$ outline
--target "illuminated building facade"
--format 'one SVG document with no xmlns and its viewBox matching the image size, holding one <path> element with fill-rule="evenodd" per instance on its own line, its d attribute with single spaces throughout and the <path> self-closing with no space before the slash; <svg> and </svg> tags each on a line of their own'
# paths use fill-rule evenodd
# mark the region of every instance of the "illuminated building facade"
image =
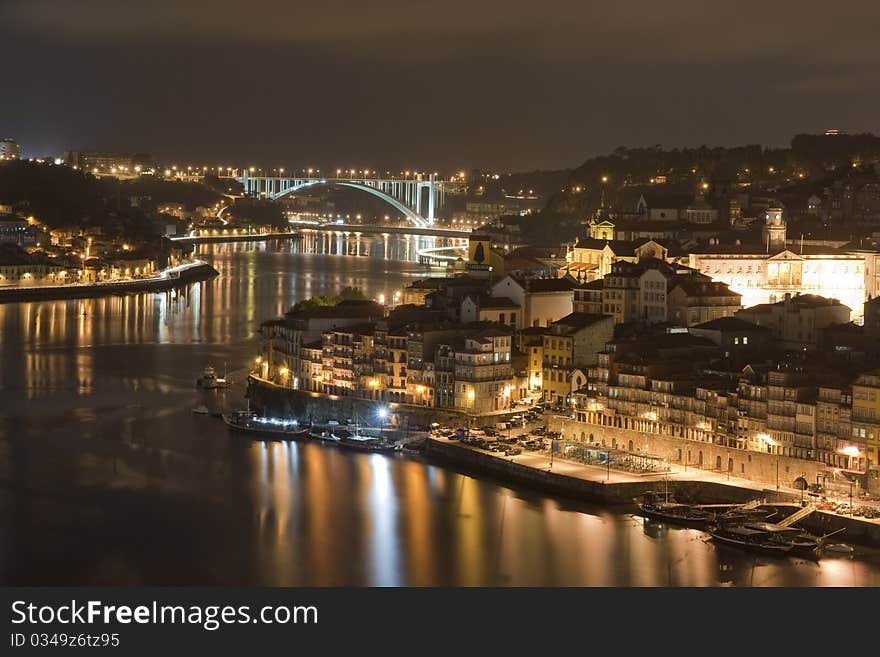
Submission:
<svg viewBox="0 0 880 657">
<path fill-rule="evenodd" d="M 880 253 L 859 248 L 839 248 L 810 245 L 786 245 L 786 225 L 780 209 L 770 209 L 767 213 L 762 245 L 711 245 L 689 255 L 689 266 L 726 284 L 734 291 L 742 295 L 742 303 L 745 307 L 781 301 L 788 294 L 808 294 L 837 299 L 852 310 L 854 319 L 860 315 L 863 303 L 868 296 L 875 296 L 878 291 L 878 266 L 880 262 Z"/>
<path fill-rule="evenodd" d="M 852 453 L 857 454 L 862 451 L 871 465 L 878 465 L 878 446 L 880 446 L 880 368 L 863 374 L 854 381 L 852 387 L 852 418 L 851 422 L 853 446 Z"/>
<path fill-rule="evenodd" d="M 0 139 L 0 160 L 16 160 L 20 158 L 20 145 L 11 139 L 6 138 L 4 139 Z"/>
</svg>

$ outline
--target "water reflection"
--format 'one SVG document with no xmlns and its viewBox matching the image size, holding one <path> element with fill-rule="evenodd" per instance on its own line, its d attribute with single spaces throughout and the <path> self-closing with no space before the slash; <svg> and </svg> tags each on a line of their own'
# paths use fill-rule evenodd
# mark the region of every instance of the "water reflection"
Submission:
<svg viewBox="0 0 880 657">
<path fill-rule="evenodd" d="M 450 585 L 735 586 L 782 585 L 848 586 L 880 584 L 880 555 L 864 549 L 854 559 L 766 560 L 715 547 L 702 532 L 665 526 L 624 513 L 520 491 L 411 458 L 351 453 L 313 443 L 255 441 L 230 434 L 218 419 L 190 413 L 197 404 L 220 408 L 241 403 L 247 366 L 256 348 L 259 321 L 280 314 L 302 295 L 334 294 L 344 285 L 357 285 L 372 295 L 426 271 L 418 264 L 401 260 L 419 239 L 373 236 L 341 236 L 360 257 L 300 253 L 292 242 L 219 244 L 200 248 L 224 276 L 177 292 L 89 300 L 0 305 L 0 582 L 9 584 Z M 228 365 L 235 387 L 211 393 L 194 389 L 194 379 L 206 364 Z"/>
</svg>

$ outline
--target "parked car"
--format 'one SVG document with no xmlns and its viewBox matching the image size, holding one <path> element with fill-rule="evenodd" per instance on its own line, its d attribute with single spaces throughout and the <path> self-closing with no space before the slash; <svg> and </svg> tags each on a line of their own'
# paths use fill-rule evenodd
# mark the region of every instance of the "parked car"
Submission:
<svg viewBox="0 0 880 657">
<path fill-rule="evenodd" d="M 520 448 L 513 446 L 509 447 L 505 450 L 505 455 L 508 456 L 512 456 L 517 455 L 522 453 L 522 450 Z"/>
<path fill-rule="evenodd" d="M 862 515 L 867 519 L 872 519 L 880 517 L 880 513 L 872 507 L 867 507 Z"/>
</svg>

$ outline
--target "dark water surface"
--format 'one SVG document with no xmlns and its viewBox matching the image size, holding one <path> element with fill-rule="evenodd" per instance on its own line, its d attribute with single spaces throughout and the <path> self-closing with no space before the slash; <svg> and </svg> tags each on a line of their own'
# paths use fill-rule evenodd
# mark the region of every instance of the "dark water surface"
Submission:
<svg viewBox="0 0 880 657">
<path fill-rule="evenodd" d="M 245 371 L 257 350 L 259 321 L 279 315 L 296 300 L 353 285 L 373 295 L 388 293 L 427 270 L 413 261 L 419 238 L 363 236 L 354 247 L 321 241 L 220 244 L 200 247 L 222 276 L 176 294 L 148 294 L 92 300 L 0 305 L 0 584 L 456 585 L 543 585 L 652 586 L 774 585 L 861 586 L 880 584 L 880 555 L 862 549 L 855 559 L 773 560 L 715 548 L 700 531 L 670 528 L 598 507 L 559 500 L 473 478 L 415 458 L 349 453 L 315 444 L 258 442 L 230 435 L 219 419 L 190 412 L 198 404 L 241 406 Z M 219 397 L 206 399 L 193 387 L 195 379 L 207 364 L 227 368 L 237 384 Z"/>
</svg>

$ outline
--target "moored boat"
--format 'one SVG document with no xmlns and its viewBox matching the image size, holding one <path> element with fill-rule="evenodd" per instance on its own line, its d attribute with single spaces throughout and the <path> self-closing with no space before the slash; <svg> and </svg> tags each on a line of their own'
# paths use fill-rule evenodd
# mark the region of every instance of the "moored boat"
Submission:
<svg viewBox="0 0 880 657">
<path fill-rule="evenodd" d="M 791 547 L 791 554 L 809 558 L 818 558 L 820 549 L 823 542 L 821 537 L 816 536 L 796 527 L 758 521 L 742 523 L 744 527 L 766 532 L 768 540 Z"/>
<path fill-rule="evenodd" d="M 792 550 L 792 545 L 776 541 L 767 532 L 760 529 L 749 527 L 744 524 L 725 524 L 710 524 L 708 532 L 714 541 L 721 544 L 767 555 L 784 557 L 789 555 Z"/>
<path fill-rule="evenodd" d="M 329 436 L 332 441 L 341 447 L 361 451 L 393 451 L 396 447 L 395 443 L 389 442 L 382 438 L 367 436 L 360 434 L 358 430 L 352 431 L 340 427 L 334 429 Z"/>
<path fill-rule="evenodd" d="M 361 451 L 382 452 L 394 451 L 396 445 L 382 439 L 355 434 L 352 434 L 348 436 L 339 438 L 338 443 L 340 447 Z"/>
<path fill-rule="evenodd" d="M 834 556 L 852 556 L 855 550 L 851 545 L 840 543 L 832 543 L 823 546 L 823 553 L 830 554 Z"/>
<path fill-rule="evenodd" d="M 210 366 L 207 366 L 200 377 L 196 381 L 196 387 L 203 389 L 212 389 L 229 387 L 231 383 L 226 376 L 222 377 L 218 377 L 214 368 Z"/>
<path fill-rule="evenodd" d="M 642 514 L 649 518 L 689 527 L 704 528 L 715 519 L 715 514 L 710 511 L 688 504 L 656 500 L 652 494 L 645 494 L 639 508 Z"/>
<path fill-rule="evenodd" d="M 292 439 L 303 439 L 308 438 L 311 432 L 311 427 L 304 427 L 295 419 L 270 418 L 259 416 L 251 411 L 237 410 L 223 416 L 224 423 L 233 430 L 268 437 L 278 437 Z"/>
</svg>

